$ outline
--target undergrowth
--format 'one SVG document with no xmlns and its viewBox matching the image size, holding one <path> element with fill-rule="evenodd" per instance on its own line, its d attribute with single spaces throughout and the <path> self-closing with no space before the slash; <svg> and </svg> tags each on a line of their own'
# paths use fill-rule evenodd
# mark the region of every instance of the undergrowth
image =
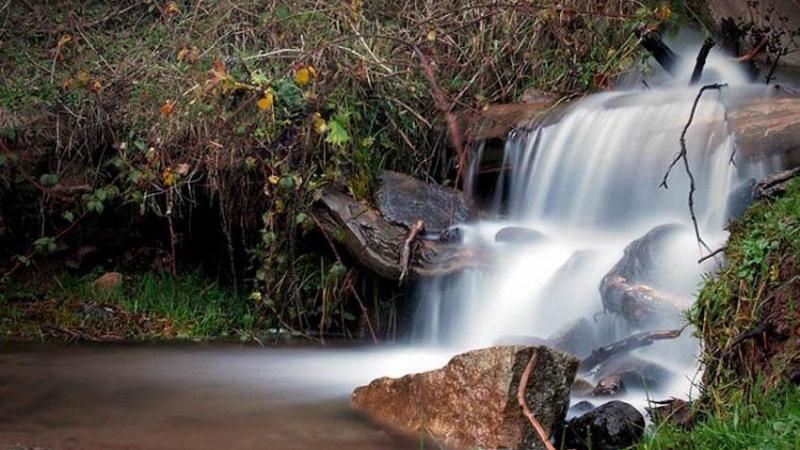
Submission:
<svg viewBox="0 0 800 450">
<path fill-rule="evenodd" d="M 640 450 L 743 450 L 797 450 L 800 446 L 800 388 L 793 386 L 786 386 L 766 393 L 762 391 L 748 402 L 741 399 L 726 405 L 727 413 L 724 417 L 712 416 L 696 425 L 690 431 L 674 426 L 664 424 L 656 428 L 654 433 L 648 435 L 643 443 L 636 447 Z"/>
<path fill-rule="evenodd" d="M 128 277 L 121 285 L 108 288 L 99 288 L 94 285 L 95 275 L 77 276 L 65 275 L 57 277 L 45 288 L 9 282 L 0 286 L 0 339 L 33 340 L 88 340 L 93 341 L 158 339 L 234 339 L 244 341 L 258 339 L 260 333 L 265 332 L 273 325 L 261 317 L 248 299 L 231 295 L 228 290 L 197 275 L 187 274 L 176 277 L 167 274 L 145 273 Z"/>
<path fill-rule="evenodd" d="M 363 322 L 355 296 L 370 297 L 370 281 L 330 253 L 313 247 L 305 237 L 318 232 L 309 208 L 324 185 L 340 185 L 358 199 L 368 199 L 373 176 L 383 168 L 453 185 L 456 175 L 457 150 L 449 146 L 443 113 L 480 112 L 488 103 L 519 101 L 525 92 L 541 90 L 566 98 L 609 87 L 620 74 L 641 70 L 638 32 L 701 20 L 703 2 L 618 0 L 590 2 L 580 0 L 491 2 L 477 0 L 333 2 L 317 1 L 189 0 L 70 1 L 55 8 L 50 0 L 3 2 L 0 24 L 0 254 L 0 274 L 14 274 L 52 253 L 78 249 L 75 235 L 86 235 L 112 217 L 134 220 L 151 217 L 163 222 L 157 233 L 166 271 L 177 272 L 179 255 L 212 245 L 221 245 L 223 258 L 218 265 L 237 288 L 243 278 L 259 311 L 296 330 L 345 333 Z M 192 211 L 199 207 L 212 211 L 221 239 L 192 241 Z M 387 317 L 397 312 L 385 304 L 369 308 L 373 323 L 384 322 L 378 331 L 385 336 L 396 323 Z M 420 54 L 425 56 L 448 105 L 447 112 L 436 101 Z"/>
<path fill-rule="evenodd" d="M 729 226 L 731 232 L 725 252 L 726 262 L 718 272 L 707 279 L 689 316 L 703 344 L 701 358 L 704 368 L 701 397 L 693 405 L 696 422 L 690 430 L 666 422 L 660 423 L 638 448 L 644 450 L 689 449 L 800 449 L 800 315 L 797 305 L 800 291 L 800 178 L 789 184 L 788 191 L 778 198 L 760 201 Z"/>
</svg>

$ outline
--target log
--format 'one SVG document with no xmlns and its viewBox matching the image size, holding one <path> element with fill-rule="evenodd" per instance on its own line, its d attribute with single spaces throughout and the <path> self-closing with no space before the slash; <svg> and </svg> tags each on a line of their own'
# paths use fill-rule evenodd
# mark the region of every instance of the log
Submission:
<svg viewBox="0 0 800 450">
<path fill-rule="evenodd" d="M 700 80 L 702 76 L 703 71 L 708 55 L 713 47 L 714 47 L 715 43 L 712 39 L 708 38 L 704 42 L 698 54 L 696 61 L 690 81 L 690 86 L 697 84 Z"/>
<path fill-rule="evenodd" d="M 629 352 L 635 349 L 652 344 L 655 340 L 675 339 L 681 335 L 683 329 L 675 329 L 677 330 L 659 331 L 653 331 L 636 334 L 617 342 L 593 350 L 590 355 L 581 361 L 580 370 L 583 372 L 589 371 L 598 365 L 604 362 L 613 356 L 623 353 Z"/>
<path fill-rule="evenodd" d="M 800 175 L 800 166 L 791 169 L 782 171 L 764 178 L 755 185 L 753 189 L 753 195 L 755 199 L 767 199 L 776 197 L 784 194 L 788 188 L 788 183 L 796 177 Z"/>
<path fill-rule="evenodd" d="M 652 257 L 660 253 L 661 247 L 681 228 L 676 225 L 663 225 L 653 229 L 642 237 L 632 242 L 625 248 L 623 256 L 602 280 L 599 288 L 604 309 L 621 316 L 633 327 L 641 327 L 668 317 L 681 318 L 681 312 L 690 305 L 689 301 L 660 293 L 648 285 L 657 270 L 657 261 Z"/>
<path fill-rule="evenodd" d="M 333 187 L 325 187 L 312 206 L 311 213 L 325 234 L 341 245 L 356 263 L 380 276 L 391 280 L 400 281 L 403 274 L 402 248 L 409 235 L 409 229 L 401 225 L 389 222 L 376 210 L 356 200 Z M 467 268 L 481 266 L 489 257 L 476 255 L 471 250 L 456 243 L 424 240 L 416 240 L 413 245 L 414 249 L 408 264 L 408 278 L 439 276 L 457 272 Z"/>
<path fill-rule="evenodd" d="M 679 75 L 678 71 L 682 64 L 681 58 L 668 46 L 664 43 L 660 36 L 657 32 L 646 32 L 641 38 L 641 44 L 668 73 L 674 77 Z"/>
</svg>

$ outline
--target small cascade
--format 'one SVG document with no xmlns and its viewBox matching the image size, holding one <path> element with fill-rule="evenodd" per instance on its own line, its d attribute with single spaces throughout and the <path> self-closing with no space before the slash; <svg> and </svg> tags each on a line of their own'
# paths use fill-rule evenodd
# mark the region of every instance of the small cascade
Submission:
<svg viewBox="0 0 800 450">
<path fill-rule="evenodd" d="M 698 91 L 698 87 L 665 87 L 652 90 L 625 90 L 594 95 L 572 105 L 557 123 L 513 132 L 506 141 L 503 172 L 498 181 L 495 198 L 488 209 L 493 218 L 464 225 L 464 245 L 479 247 L 496 255 L 492 267 L 471 270 L 446 278 L 427 280 L 419 285 L 419 303 L 413 330 L 415 340 L 457 351 L 499 344 L 539 342 L 580 321 L 591 324 L 592 349 L 640 331 L 681 327 L 684 321 L 679 315 L 641 329 L 604 310 L 599 287 L 603 278 L 619 262 L 627 245 L 661 225 L 677 224 L 656 255 L 647 255 L 654 263 L 648 287 L 687 306 L 693 301 L 703 274 L 713 270 L 715 261 L 697 262 L 704 253 L 696 240 L 688 207 L 689 182 L 681 163 L 673 169 L 665 189 L 660 184 L 670 163 L 680 149 L 679 139 Z M 695 212 L 702 237 L 713 250 L 725 242 L 726 205 L 730 194 L 741 182 L 765 175 L 769 168 L 757 163 L 735 162 L 735 140 L 727 128 L 725 102 L 737 97 L 766 95 L 764 87 L 741 84 L 721 91 L 705 92 L 686 136 L 690 167 L 696 181 Z M 638 358 L 655 360 L 674 375 L 662 388 L 666 395 L 687 395 L 697 371 L 696 344 L 687 332 L 682 338 L 637 350 Z"/>
</svg>

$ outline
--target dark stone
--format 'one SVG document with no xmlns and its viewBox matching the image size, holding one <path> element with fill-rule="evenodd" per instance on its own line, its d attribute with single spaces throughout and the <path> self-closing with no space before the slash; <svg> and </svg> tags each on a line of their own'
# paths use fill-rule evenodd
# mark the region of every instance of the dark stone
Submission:
<svg viewBox="0 0 800 450">
<path fill-rule="evenodd" d="M 560 350 L 574 355 L 580 358 L 584 358 L 590 354 L 596 341 L 595 331 L 593 326 L 586 318 L 580 318 L 571 322 L 555 333 L 548 338 L 550 345 Z"/>
<path fill-rule="evenodd" d="M 568 411 L 568 416 L 575 417 L 580 416 L 596 408 L 594 404 L 587 400 L 583 400 L 571 406 Z"/>
<path fill-rule="evenodd" d="M 536 230 L 528 228 L 516 226 L 511 226 L 500 229 L 495 236 L 495 241 L 505 243 L 519 243 L 530 244 L 540 242 L 548 238 L 546 235 Z"/>
<path fill-rule="evenodd" d="M 444 230 L 454 223 L 463 223 L 472 218 L 473 210 L 472 202 L 467 199 L 463 192 L 447 187 L 427 182 L 399 173 L 391 171 L 382 171 L 378 179 L 378 187 L 375 193 L 375 203 L 382 216 L 390 222 L 399 224 L 409 228 L 418 220 L 423 220 L 426 232 L 435 233 Z"/>
<path fill-rule="evenodd" d="M 755 199 L 754 192 L 754 187 L 757 185 L 755 179 L 749 179 L 736 188 L 729 194 L 726 208 L 725 219 L 728 222 L 743 215 Z"/>
<path fill-rule="evenodd" d="M 645 423 L 644 418 L 638 410 L 629 404 L 619 401 L 611 401 L 581 416 L 567 422 L 564 432 L 564 441 L 560 448 L 582 450 L 586 449 L 597 450 L 617 450 L 633 445 L 642 439 L 644 433 Z"/>
<path fill-rule="evenodd" d="M 660 387 L 672 374 L 669 370 L 658 364 L 646 361 L 628 354 L 622 354 L 608 360 L 599 366 L 596 375 L 601 380 L 617 376 L 626 389 L 637 388 L 648 390 Z"/>
</svg>

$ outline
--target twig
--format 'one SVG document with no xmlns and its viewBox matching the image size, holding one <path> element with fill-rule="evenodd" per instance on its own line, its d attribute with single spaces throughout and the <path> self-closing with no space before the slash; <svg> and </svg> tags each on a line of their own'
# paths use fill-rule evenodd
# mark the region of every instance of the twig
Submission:
<svg viewBox="0 0 800 450">
<path fill-rule="evenodd" d="M 707 57 L 713 47 L 714 47 L 715 43 L 711 38 L 707 38 L 704 42 L 698 54 L 696 61 L 690 81 L 690 86 L 696 85 L 700 80 L 704 67 L 706 63 Z"/>
<path fill-rule="evenodd" d="M 727 248 L 728 247 L 724 246 L 707 255 L 702 257 L 698 260 L 698 264 L 699 264 L 724 252 Z"/>
<path fill-rule="evenodd" d="M 556 450 L 554 446 L 551 443 L 545 431 L 542 426 L 532 413 L 527 404 L 525 398 L 525 393 L 530 375 L 532 371 L 537 358 L 537 354 L 534 350 L 521 376 L 518 389 L 517 396 L 518 401 L 522 409 L 524 414 L 536 431 L 547 450 Z"/>
<path fill-rule="evenodd" d="M 582 371 L 588 371 L 615 355 L 631 351 L 638 348 L 649 345 L 658 340 L 674 339 L 680 336 L 685 328 L 673 330 L 644 332 L 634 335 L 617 342 L 599 348 L 592 351 L 590 355 L 581 361 L 580 367 Z"/>
<path fill-rule="evenodd" d="M 701 87 L 697 95 L 694 100 L 689 118 L 681 133 L 680 140 L 681 150 L 673 159 L 664 175 L 660 186 L 668 190 L 668 179 L 672 170 L 679 161 L 683 160 L 684 169 L 690 182 L 690 189 L 688 197 L 688 204 L 695 233 L 698 243 L 708 251 L 711 252 L 711 250 L 702 238 L 700 234 L 699 228 L 694 208 L 694 194 L 696 190 L 695 180 L 689 164 L 686 143 L 686 135 L 695 115 L 698 104 L 704 92 L 708 90 L 720 90 L 728 85 L 725 83 L 716 83 Z"/>
<path fill-rule="evenodd" d="M 404 282 L 408 274 L 411 251 L 411 246 L 416 237 L 423 228 L 424 224 L 423 220 L 417 220 L 415 224 L 411 228 L 401 250 L 400 259 L 400 263 L 401 273 L 399 279 L 400 285 Z"/>
</svg>

